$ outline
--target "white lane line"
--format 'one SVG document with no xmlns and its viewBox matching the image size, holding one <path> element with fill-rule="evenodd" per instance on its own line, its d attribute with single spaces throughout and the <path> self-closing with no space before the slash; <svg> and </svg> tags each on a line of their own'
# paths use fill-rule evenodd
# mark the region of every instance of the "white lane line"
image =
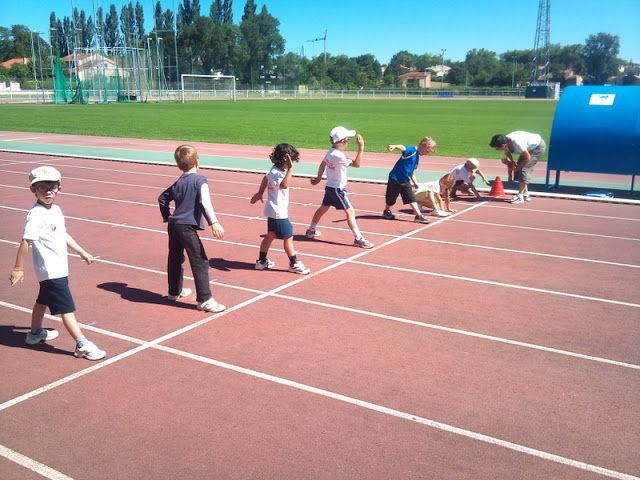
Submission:
<svg viewBox="0 0 640 480">
<path fill-rule="evenodd" d="M 72 478 L 66 475 L 33 459 L 32 459 L 2 445 L 0 445 L 0 456 L 1 456 L 20 465 L 25 468 L 46 478 L 53 480 L 73 480 Z"/>
<path fill-rule="evenodd" d="M 577 232 L 543 228 L 523 226 L 485 222 L 466 220 L 456 220 L 459 222 L 464 223 L 477 224 L 487 226 L 495 226 L 503 228 L 509 228 L 530 230 L 554 233 L 558 233 L 572 235 L 586 236 L 621 240 L 640 241 L 640 238 L 619 237 L 615 236 L 598 234 L 585 232 Z"/>
<path fill-rule="evenodd" d="M 471 248 L 485 249 L 489 250 L 527 255 L 547 257 L 551 258 L 581 262 L 596 263 L 607 265 L 631 268 L 640 268 L 640 265 L 621 263 L 601 260 L 567 256 L 538 252 L 528 251 L 498 247 L 447 241 L 424 238 L 415 238 L 414 240 L 440 244 L 461 246 Z"/>
<path fill-rule="evenodd" d="M 281 385 L 349 404 L 408 421 L 430 427 L 456 435 L 497 446 L 571 467 L 621 480 L 638 480 L 638 477 L 619 472 L 536 449 L 465 429 L 372 403 L 290 380 L 212 359 L 165 346 L 158 346 L 157 349 L 172 353 L 190 359 Z"/>
</svg>

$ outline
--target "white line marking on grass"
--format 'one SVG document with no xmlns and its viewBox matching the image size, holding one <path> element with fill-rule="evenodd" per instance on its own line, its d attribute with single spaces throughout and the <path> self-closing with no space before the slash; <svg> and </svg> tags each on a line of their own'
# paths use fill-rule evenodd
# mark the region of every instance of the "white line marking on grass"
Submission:
<svg viewBox="0 0 640 480">
<path fill-rule="evenodd" d="M 567 466 L 618 479 L 627 480 L 639 480 L 638 477 L 619 472 L 536 449 L 440 422 L 340 394 L 250 369 L 230 364 L 165 346 L 158 346 L 157 349 L 207 364 L 299 390 L 363 408 L 379 413 L 426 426 L 474 440 L 486 443 Z"/>
<path fill-rule="evenodd" d="M 3 445 L 0 445 L 0 455 L 13 462 L 31 471 L 51 480 L 73 480 L 72 478 L 31 458 L 25 456 Z"/>
</svg>

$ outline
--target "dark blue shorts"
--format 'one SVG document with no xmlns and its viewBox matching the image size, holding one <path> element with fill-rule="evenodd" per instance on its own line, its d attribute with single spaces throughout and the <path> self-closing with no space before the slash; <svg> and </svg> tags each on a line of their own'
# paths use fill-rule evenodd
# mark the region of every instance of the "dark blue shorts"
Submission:
<svg viewBox="0 0 640 480">
<path fill-rule="evenodd" d="M 325 194 L 322 203 L 323 206 L 332 206 L 339 210 L 343 210 L 347 209 L 352 208 L 346 189 L 331 187 L 325 187 Z"/>
<path fill-rule="evenodd" d="M 46 305 L 49 309 L 52 315 L 71 313 L 75 311 L 76 309 L 68 284 L 68 277 L 41 281 L 39 293 L 35 303 L 42 305 Z"/>
<path fill-rule="evenodd" d="M 288 218 L 281 219 L 277 219 L 268 217 L 268 232 L 274 232 L 277 239 L 284 239 L 289 238 L 293 236 L 293 228 L 291 223 Z"/>
</svg>

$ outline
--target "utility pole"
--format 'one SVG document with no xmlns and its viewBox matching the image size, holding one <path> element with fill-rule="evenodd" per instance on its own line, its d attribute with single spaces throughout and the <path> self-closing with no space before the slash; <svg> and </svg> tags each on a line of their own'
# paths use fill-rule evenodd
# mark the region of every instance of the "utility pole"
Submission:
<svg viewBox="0 0 640 480">
<path fill-rule="evenodd" d="M 442 49 L 442 53 L 441 70 L 441 89 L 443 88 L 444 70 L 444 54 L 446 51 L 446 49 Z"/>
</svg>

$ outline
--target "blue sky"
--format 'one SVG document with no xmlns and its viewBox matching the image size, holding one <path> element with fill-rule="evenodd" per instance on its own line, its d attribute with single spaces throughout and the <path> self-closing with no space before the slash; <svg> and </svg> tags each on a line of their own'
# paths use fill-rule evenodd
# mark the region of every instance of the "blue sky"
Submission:
<svg viewBox="0 0 640 480">
<path fill-rule="evenodd" d="M 323 54 L 323 42 L 307 41 L 322 36 L 327 30 L 327 51 L 333 55 L 345 54 L 352 57 L 367 53 L 374 54 L 381 64 L 386 64 L 394 53 L 407 49 L 410 53 L 440 55 L 445 48 L 445 60 L 461 61 L 472 48 L 489 50 L 499 54 L 512 49 L 532 49 L 534 44 L 539 0 L 450 0 L 446 1 L 422 0 L 345 0 L 337 2 L 269 0 L 263 1 L 257 0 L 258 12 L 265 3 L 270 13 L 280 20 L 280 31 L 286 42 L 286 50 L 311 57 Z M 619 36 L 621 47 L 619 57 L 640 63 L 640 0 L 551 0 L 551 43 L 564 45 L 583 44 L 588 35 L 603 32 Z M 22 24 L 34 30 L 48 33 L 50 12 L 54 11 L 59 18 L 71 15 L 71 0 L 8 0 L 0 10 L 0 26 L 7 27 L 14 24 Z M 92 17 L 94 8 L 102 7 L 107 11 L 112 3 L 118 8 L 130 2 L 122 0 L 73 0 L 74 6 Z M 139 0 L 145 11 L 146 32 L 151 30 L 154 0 Z M 234 23 L 239 23 L 246 0 L 234 0 Z M 170 9 L 177 13 L 179 0 L 161 0 L 163 10 Z M 211 0 L 201 0 L 201 14 L 208 15 Z"/>
</svg>

